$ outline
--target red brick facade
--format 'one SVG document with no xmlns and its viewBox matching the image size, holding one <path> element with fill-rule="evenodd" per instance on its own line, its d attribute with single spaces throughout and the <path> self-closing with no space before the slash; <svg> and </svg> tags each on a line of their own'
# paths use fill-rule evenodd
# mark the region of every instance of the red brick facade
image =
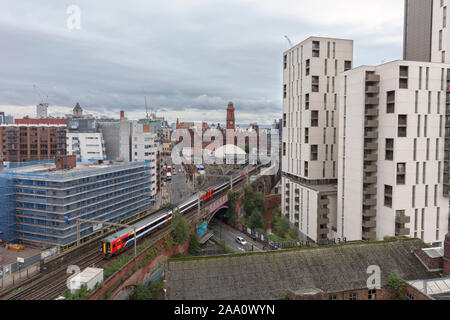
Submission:
<svg viewBox="0 0 450 320">
<path fill-rule="evenodd" d="M 288 298 L 291 300 L 392 300 L 392 291 L 388 288 L 382 288 L 374 291 L 369 291 L 366 287 L 365 289 L 353 290 L 331 293 L 319 293 L 314 295 L 310 295 L 298 296 L 293 291 L 288 292 Z M 421 292 L 408 284 L 406 284 L 404 300 L 430 300 L 430 297 L 426 296 Z"/>
</svg>

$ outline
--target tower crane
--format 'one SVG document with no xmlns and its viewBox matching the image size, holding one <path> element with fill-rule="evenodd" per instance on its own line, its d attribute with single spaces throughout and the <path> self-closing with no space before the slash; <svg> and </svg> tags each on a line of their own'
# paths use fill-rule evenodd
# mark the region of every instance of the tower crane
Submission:
<svg viewBox="0 0 450 320">
<path fill-rule="evenodd" d="M 48 94 L 45 99 L 45 101 L 43 98 L 41 94 L 41 92 L 38 86 L 34 84 L 33 86 L 36 92 L 40 98 L 41 100 L 41 104 L 43 104 L 47 103 L 48 98 Z"/>
<path fill-rule="evenodd" d="M 285 37 L 289 44 L 292 49 L 293 45 L 291 41 L 287 35 L 283 36 Z"/>
</svg>

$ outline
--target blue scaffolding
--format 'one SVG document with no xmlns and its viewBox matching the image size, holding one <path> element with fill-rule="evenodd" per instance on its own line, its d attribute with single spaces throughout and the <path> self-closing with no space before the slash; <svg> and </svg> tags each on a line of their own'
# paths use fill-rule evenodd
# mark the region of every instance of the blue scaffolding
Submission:
<svg viewBox="0 0 450 320">
<path fill-rule="evenodd" d="M 0 221 L 4 220 L 0 227 L 10 231 L 16 229 L 16 233 L 9 233 L 9 239 L 14 238 L 53 245 L 65 246 L 76 241 L 76 219 L 93 219 L 111 222 L 118 222 L 149 209 L 152 201 L 151 195 L 150 166 L 149 162 L 138 162 L 118 165 L 111 165 L 104 168 L 63 172 L 19 172 L 12 170 L 6 170 L 2 172 L 1 184 L 0 202 L 5 207 L 1 210 Z M 94 232 L 92 224 L 85 223 L 81 225 L 81 238 L 88 236 Z M 5 201 L 1 201 L 3 195 Z"/>
</svg>

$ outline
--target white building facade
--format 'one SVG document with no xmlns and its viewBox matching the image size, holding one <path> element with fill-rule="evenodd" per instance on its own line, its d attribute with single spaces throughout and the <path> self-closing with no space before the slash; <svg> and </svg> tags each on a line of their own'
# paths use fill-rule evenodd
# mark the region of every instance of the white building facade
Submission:
<svg viewBox="0 0 450 320">
<path fill-rule="evenodd" d="M 283 102 L 282 155 L 282 212 L 299 231 L 303 238 L 318 243 L 325 243 L 335 238 L 336 221 L 337 171 L 338 149 L 337 145 L 339 104 L 338 100 L 339 74 L 344 71 L 352 68 L 353 54 L 353 41 L 329 38 L 311 37 L 284 53 L 283 60 Z"/>
<path fill-rule="evenodd" d="M 337 235 L 348 240 L 381 240 L 387 236 L 401 236 L 421 238 L 424 242 L 440 246 L 448 230 L 449 204 L 447 180 L 443 174 L 450 169 L 444 160 L 450 157 L 445 142 L 446 135 L 450 135 L 450 119 L 447 123 L 446 111 L 450 106 L 447 96 L 448 81 L 447 77 L 449 65 L 437 63 L 404 61 L 395 61 L 378 66 L 363 66 L 340 74 L 339 102 L 341 107 L 339 119 L 339 154 L 337 214 Z"/>
<path fill-rule="evenodd" d="M 67 155 L 76 155 L 78 160 L 82 161 L 93 160 L 101 160 L 105 159 L 106 155 L 105 144 L 103 138 L 102 132 L 89 132 L 85 133 L 81 132 L 67 132 Z"/>
</svg>

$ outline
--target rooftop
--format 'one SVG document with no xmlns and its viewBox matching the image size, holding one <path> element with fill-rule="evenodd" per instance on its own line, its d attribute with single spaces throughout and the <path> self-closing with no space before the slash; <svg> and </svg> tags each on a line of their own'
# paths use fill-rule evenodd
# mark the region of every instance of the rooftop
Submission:
<svg viewBox="0 0 450 320">
<path fill-rule="evenodd" d="M 389 276 L 393 270 L 397 270 L 402 278 L 406 280 L 436 278 L 435 274 L 429 273 L 426 269 L 412 253 L 415 250 L 425 247 L 424 243 L 417 239 L 402 240 L 368 243 L 356 243 L 324 247 L 242 254 L 238 255 L 226 255 L 213 257 L 176 259 L 169 260 L 167 279 L 170 290 L 170 299 L 191 299 L 195 300 L 210 299 L 241 299 L 245 300 L 278 299 L 284 296 L 289 289 L 295 292 L 307 292 L 314 291 L 335 292 L 366 288 L 368 279 L 367 268 L 372 265 L 378 265 L 381 270 L 381 286 L 386 285 Z"/>
</svg>

